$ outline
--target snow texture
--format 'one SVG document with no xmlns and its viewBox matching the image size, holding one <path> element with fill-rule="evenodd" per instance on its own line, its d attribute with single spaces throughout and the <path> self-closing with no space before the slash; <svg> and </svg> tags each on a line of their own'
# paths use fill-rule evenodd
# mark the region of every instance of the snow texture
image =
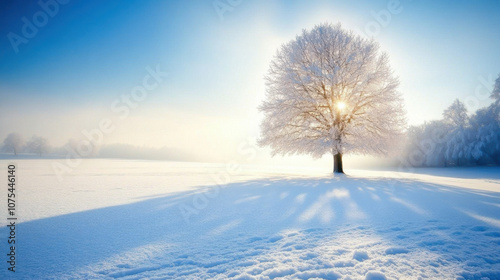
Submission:
<svg viewBox="0 0 500 280">
<path fill-rule="evenodd" d="M 144 161 L 87 160 L 61 183 L 51 173 L 51 160 L 19 160 L 18 164 L 19 176 L 19 213 L 17 258 L 18 262 L 15 277 L 4 267 L 0 271 L 0 279 L 420 279 L 500 279 L 500 168 L 447 169 L 421 170 L 423 174 L 353 171 L 346 176 L 337 176 L 316 172 L 242 166 L 242 173 L 230 176 L 226 184 L 218 187 L 213 178 L 225 173 L 224 165 Z M 6 219 L 2 216 L 0 236 L 7 236 Z M 1 242 L 1 252 L 6 252 L 6 242 Z M 0 161 L 3 167 L 8 161 Z"/>
</svg>

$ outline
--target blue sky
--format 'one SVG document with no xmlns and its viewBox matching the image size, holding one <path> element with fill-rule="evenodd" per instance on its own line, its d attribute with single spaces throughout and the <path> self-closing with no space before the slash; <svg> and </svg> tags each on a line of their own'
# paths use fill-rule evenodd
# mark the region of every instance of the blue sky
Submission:
<svg viewBox="0 0 500 280">
<path fill-rule="evenodd" d="M 165 145 L 199 154 L 205 160 L 225 160 L 234 156 L 235 147 L 244 139 L 257 137 L 260 116 L 256 108 L 264 97 L 264 83 L 262 78 L 277 48 L 291 39 L 302 30 L 323 22 L 341 22 L 344 27 L 366 36 L 367 26 L 375 24 L 381 28 L 374 38 L 389 55 L 395 73 L 399 75 L 409 122 L 415 124 L 440 117 L 442 112 L 455 98 L 466 99 L 474 96 L 476 89 L 487 91 L 481 81 L 495 79 L 500 71 L 499 1 L 434 1 L 400 0 L 398 6 L 401 11 L 392 15 L 388 22 L 377 23 L 376 15 L 388 10 L 391 1 L 269 1 L 244 0 L 220 17 L 211 0 L 181 1 L 70 1 L 59 8 L 27 43 L 19 45 L 17 54 L 7 36 L 12 32 L 22 36 L 23 16 L 32 21 L 36 13 L 44 10 L 35 0 L 31 3 L 10 0 L 0 3 L 0 138 L 12 131 L 18 131 L 28 136 L 35 134 L 47 137 L 55 145 L 63 145 L 67 139 L 81 137 L 81 129 L 92 129 L 104 117 L 116 118 L 109 108 L 112 102 L 141 83 L 147 73 L 146 68 L 158 66 L 169 75 L 124 121 L 120 121 L 117 130 L 106 138 L 105 143 L 125 143 L 158 147 Z M 490 102 L 481 94 L 478 105 L 483 106 Z"/>
</svg>

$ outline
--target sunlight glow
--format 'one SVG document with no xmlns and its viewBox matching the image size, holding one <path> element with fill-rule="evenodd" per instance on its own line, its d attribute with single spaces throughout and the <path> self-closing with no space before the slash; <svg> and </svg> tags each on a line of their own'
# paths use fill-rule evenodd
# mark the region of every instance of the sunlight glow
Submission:
<svg viewBox="0 0 500 280">
<path fill-rule="evenodd" d="M 339 110 L 343 110 L 346 106 L 346 104 L 344 102 L 340 101 L 336 103 L 336 105 Z"/>
</svg>

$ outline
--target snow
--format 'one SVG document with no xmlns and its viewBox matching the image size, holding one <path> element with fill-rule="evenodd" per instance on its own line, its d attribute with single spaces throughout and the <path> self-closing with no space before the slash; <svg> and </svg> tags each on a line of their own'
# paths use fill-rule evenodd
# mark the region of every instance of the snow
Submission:
<svg viewBox="0 0 500 280">
<path fill-rule="evenodd" d="M 487 107 L 481 108 L 473 112 L 472 111 L 470 116 L 464 103 L 457 99 L 443 112 L 443 119 L 435 120 L 416 126 L 411 126 L 408 130 L 406 144 L 402 155 L 408 165 L 415 166 L 462 166 L 498 164 L 500 161 L 500 120 L 499 116 L 500 108 L 499 98 L 494 92 L 491 96 L 495 100 Z"/>
<path fill-rule="evenodd" d="M 416 173 L 348 170 L 348 175 L 335 177 L 320 170 L 241 165 L 241 172 L 230 173 L 223 164 L 214 164 L 120 160 L 86 160 L 62 181 L 58 181 L 52 170 L 52 160 L 17 160 L 19 181 L 18 190 L 17 273 L 8 272 L 5 265 L 0 270 L 0 279 L 419 279 L 500 279 L 500 168 L 492 167 L 479 168 L 415 169 Z M 8 236 L 5 211 L 2 211 L 0 236 Z M 7 243 L 1 241 L 0 254 L 7 253 Z M 0 160 L 3 169 L 10 161 Z"/>
</svg>

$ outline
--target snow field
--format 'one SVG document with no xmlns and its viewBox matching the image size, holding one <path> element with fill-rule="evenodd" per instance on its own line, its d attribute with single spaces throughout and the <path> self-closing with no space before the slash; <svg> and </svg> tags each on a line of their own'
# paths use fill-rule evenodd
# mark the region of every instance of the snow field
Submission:
<svg viewBox="0 0 500 280">
<path fill-rule="evenodd" d="M 40 172 L 25 177 L 19 190 L 24 219 L 18 226 L 18 249 L 19 271 L 14 279 L 500 279 L 500 191 L 491 191 L 500 184 L 498 168 L 461 170 L 446 169 L 441 177 L 438 169 L 423 175 L 399 173 L 353 172 L 349 175 L 334 177 L 328 174 L 301 175 L 295 172 L 270 172 L 248 167 L 226 185 L 216 187 L 210 175 L 220 167 L 213 165 L 127 161 L 102 161 L 91 162 L 65 181 L 58 183 L 51 181 L 50 171 L 39 166 L 45 162 L 25 163 L 26 169 L 30 163 Z M 59 194 L 58 200 L 39 199 L 46 192 Z M 1 279 L 10 279 L 5 268 L 0 273 Z M 187 215 L 181 209 L 195 209 Z M 5 237 L 6 229 L 1 228 L 0 235 Z M 96 183 L 90 187 L 86 182 Z"/>
</svg>

